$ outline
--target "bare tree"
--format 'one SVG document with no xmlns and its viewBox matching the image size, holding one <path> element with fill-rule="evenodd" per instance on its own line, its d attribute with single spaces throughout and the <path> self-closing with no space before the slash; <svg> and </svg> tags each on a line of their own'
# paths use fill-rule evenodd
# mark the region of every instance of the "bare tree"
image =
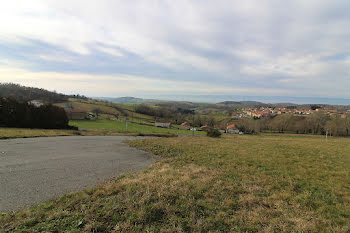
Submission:
<svg viewBox="0 0 350 233">
<path fill-rule="evenodd" d="M 97 120 L 100 114 L 101 113 L 102 113 L 101 109 L 97 108 L 95 108 L 91 111 L 94 113 L 95 113 L 96 117 Z"/>
</svg>

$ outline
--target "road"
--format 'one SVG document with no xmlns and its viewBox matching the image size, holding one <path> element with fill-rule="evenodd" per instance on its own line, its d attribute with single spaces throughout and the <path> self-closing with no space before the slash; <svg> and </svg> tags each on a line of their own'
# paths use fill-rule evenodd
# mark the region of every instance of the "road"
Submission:
<svg viewBox="0 0 350 233">
<path fill-rule="evenodd" d="M 125 136 L 70 136 L 68 137 L 54 137 L 0 140 L 0 212 L 6 212 L 20 209 L 57 197 L 68 192 L 77 191 L 90 187 L 124 173 L 138 171 L 149 166 L 157 159 L 143 151 L 128 147 L 123 141 L 136 138 Z"/>
</svg>

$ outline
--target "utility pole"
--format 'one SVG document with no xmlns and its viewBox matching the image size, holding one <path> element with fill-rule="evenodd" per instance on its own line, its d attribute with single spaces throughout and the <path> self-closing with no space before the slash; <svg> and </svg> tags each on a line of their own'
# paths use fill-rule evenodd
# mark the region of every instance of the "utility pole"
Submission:
<svg viewBox="0 0 350 233">
<path fill-rule="evenodd" d="M 195 131 L 194 124 L 194 115 L 195 115 L 193 111 L 193 117 L 192 121 L 193 119 L 192 126 L 192 136 L 194 136 L 194 129 Z"/>
<path fill-rule="evenodd" d="M 128 131 L 128 116 L 126 116 L 125 120 L 126 118 L 126 131 Z"/>
</svg>

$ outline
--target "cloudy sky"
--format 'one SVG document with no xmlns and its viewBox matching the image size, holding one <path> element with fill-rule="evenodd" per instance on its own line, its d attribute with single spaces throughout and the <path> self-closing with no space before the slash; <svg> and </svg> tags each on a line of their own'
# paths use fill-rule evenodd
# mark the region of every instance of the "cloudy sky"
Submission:
<svg viewBox="0 0 350 233">
<path fill-rule="evenodd" d="M 13 0 L 2 2 L 0 12 L 0 81 L 39 87 L 66 93 L 78 93 L 90 96 L 134 96 L 145 97 L 153 95 L 218 95 L 309 96 L 350 98 L 350 0 L 293 0 L 289 1 L 271 0 L 228 0 L 186 0 L 100 0 L 96 1 L 76 0 Z"/>
</svg>

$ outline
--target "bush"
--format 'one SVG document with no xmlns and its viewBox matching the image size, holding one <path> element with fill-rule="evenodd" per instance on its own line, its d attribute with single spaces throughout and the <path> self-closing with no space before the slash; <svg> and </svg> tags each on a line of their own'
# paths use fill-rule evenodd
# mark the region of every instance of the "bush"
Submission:
<svg viewBox="0 0 350 233">
<path fill-rule="evenodd" d="M 211 129 L 207 132 L 207 136 L 210 137 L 212 137 L 217 138 L 221 136 L 221 132 L 219 130 L 215 129 Z"/>
</svg>

